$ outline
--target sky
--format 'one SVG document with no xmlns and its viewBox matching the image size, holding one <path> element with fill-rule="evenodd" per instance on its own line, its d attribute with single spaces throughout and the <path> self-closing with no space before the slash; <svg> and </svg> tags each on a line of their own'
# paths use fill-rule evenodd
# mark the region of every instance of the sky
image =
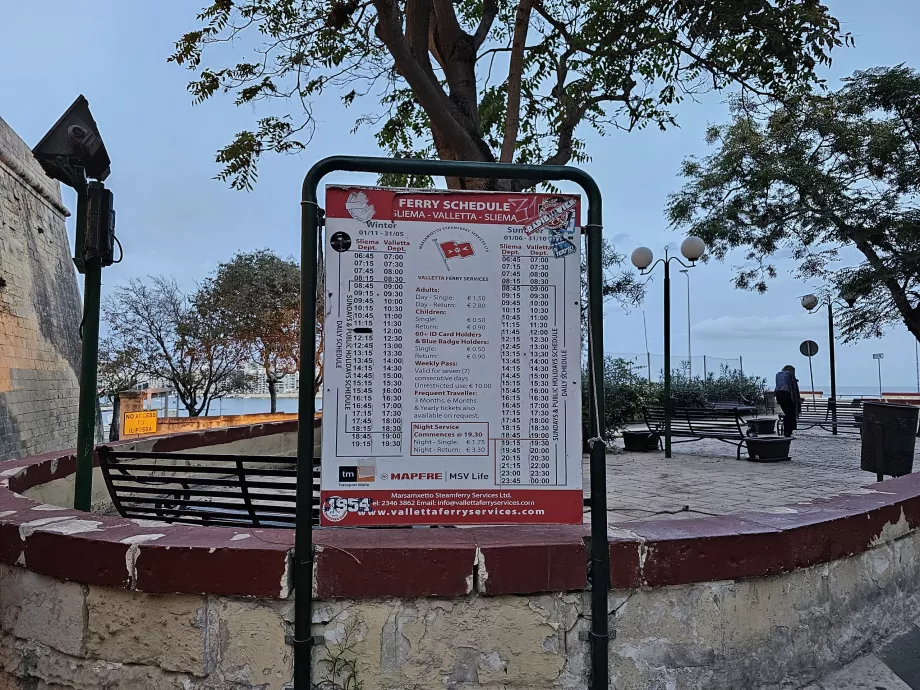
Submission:
<svg viewBox="0 0 920 690">
<path fill-rule="evenodd" d="M 238 192 L 213 178 L 220 169 L 213 156 L 238 131 L 249 126 L 261 112 L 252 107 L 237 108 L 223 95 L 196 107 L 185 89 L 190 73 L 166 60 L 178 36 L 195 27 L 194 14 L 204 0 L 161 0 L 155 3 L 117 0 L 5 2 L 0 35 L 0 115 L 32 147 L 80 92 L 87 96 L 112 160 L 112 173 L 106 183 L 115 195 L 118 236 L 125 248 L 125 262 L 104 270 L 103 295 L 131 278 L 164 273 L 189 288 L 236 252 L 268 247 L 284 256 L 299 256 L 300 186 L 311 163 L 333 154 L 374 155 L 378 152 L 370 130 L 350 131 L 361 108 L 345 110 L 332 95 L 315 103 L 319 132 L 303 154 L 264 157 L 254 192 Z M 742 257 L 730 257 L 725 263 L 709 262 L 690 271 L 691 333 L 693 357 L 744 358 L 744 371 L 769 377 L 787 362 L 807 373 L 807 362 L 797 349 L 803 339 L 814 339 L 822 349 L 813 361 L 816 388 L 828 390 L 827 315 L 808 315 L 798 299 L 821 286 L 795 280 L 784 265 L 765 296 L 733 289 L 731 282 Z M 677 246 L 682 236 L 668 227 L 663 211 L 668 194 L 680 187 L 678 172 L 682 158 L 705 154 L 704 127 L 728 119 L 723 95 L 716 94 L 678 106 L 679 127 L 663 133 L 655 129 L 587 137 L 593 160 L 583 166 L 598 181 L 605 198 L 605 234 L 624 255 L 644 244 L 660 256 L 665 245 Z M 832 87 L 856 69 L 904 62 L 920 67 L 915 28 L 920 22 L 920 4 L 914 0 L 826 0 L 832 12 L 856 38 L 856 48 L 834 51 L 834 65 L 823 73 Z M 915 341 L 901 325 L 881 339 L 837 346 L 837 385 L 878 390 L 877 370 L 871 354 L 882 351 L 884 390 L 916 388 Z M 605 352 L 646 353 L 643 310 L 651 353 L 663 352 L 662 279 L 655 275 L 643 306 L 627 312 L 610 304 L 605 313 Z M 687 354 L 687 279 L 675 272 L 672 284 L 672 339 L 674 356 Z M 340 174 L 325 181 L 373 185 L 372 175 Z M 73 192 L 64 188 L 64 204 L 75 209 Z"/>
</svg>

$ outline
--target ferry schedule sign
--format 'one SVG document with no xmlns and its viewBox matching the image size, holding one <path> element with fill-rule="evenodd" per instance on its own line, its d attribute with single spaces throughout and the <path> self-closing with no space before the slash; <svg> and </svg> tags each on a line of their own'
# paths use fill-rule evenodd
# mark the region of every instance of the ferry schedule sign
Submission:
<svg viewBox="0 0 920 690">
<path fill-rule="evenodd" d="M 570 195 L 429 191 L 330 186 L 326 190 L 326 334 L 321 495 L 321 523 L 327 525 L 524 524 L 582 522 L 581 390 L 580 383 L 580 199 Z"/>
</svg>

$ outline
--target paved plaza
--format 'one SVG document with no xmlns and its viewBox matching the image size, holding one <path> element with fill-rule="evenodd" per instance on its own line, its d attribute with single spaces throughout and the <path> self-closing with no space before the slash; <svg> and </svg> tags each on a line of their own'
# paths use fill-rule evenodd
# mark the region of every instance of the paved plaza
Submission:
<svg viewBox="0 0 920 690">
<path fill-rule="evenodd" d="M 607 454 L 608 522 L 612 525 L 643 519 L 676 519 L 728 514 L 750 510 L 762 510 L 851 492 L 875 481 L 875 474 L 860 471 L 860 438 L 858 434 L 847 433 L 836 436 L 821 430 L 810 429 L 798 433 L 792 445 L 792 461 L 776 463 L 759 463 L 745 460 L 746 451 L 742 449 L 742 461 L 737 461 L 734 446 L 714 440 L 706 440 L 674 444 L 672 459 L 665 459 L 663 451 L 649 452 L 624 452 L 620 440 L 616 442 L 618 452 Z M 584 478 L 587 486 L 589 478 L 588 459 L 585 455 Z M 920 457 L 914 466 L 920 467 Z"/>
</svg>

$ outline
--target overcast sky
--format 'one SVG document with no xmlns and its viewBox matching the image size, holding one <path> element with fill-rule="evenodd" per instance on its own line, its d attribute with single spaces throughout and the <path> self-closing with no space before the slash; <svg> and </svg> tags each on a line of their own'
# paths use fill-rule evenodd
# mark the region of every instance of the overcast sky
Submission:
<svg viewBox="0 0 920 690">
<path fill-rule="evenodd" d="M 196 0 L 161 0 L 157 2 L 33 0 L 5 3 L 0 36 L 0 115 L 32 146 L 80 92 L 88 98 L 112 159 L 112 174 L 106 184 L 115 192 L 118 234 L 127 252 L 124 263 L 104 270 L 105 290 L 132 277 L 162 272 L 190 286 L 237 251 L 269 247 L 283 255 L 299 255 L 299 200 L 302 177 L 312 162 L 329 154 L 376 154 L 371 131 L 349 132 L 360 109 L 344 110 L 333 97 L 317 103 L 319 134 L 306 152 L 297 156 L 265 158 L 254 193 L 236 192 L 213 178 L 219 169 L 213 153 L 253 120 L 253 108 L 236 108 L 224 97 L 194 108 L 185 89 L 189 73 L 166 61 L 176 38 L 194 26 Z M 827 390 L 827 318 L 803 312 L 797 297 L 820 286 L 799 283 L 783 272 L 763 296 L 731 289 L 736 262 L 708 263 L 691 271 L 693 354 L 729 358 L 744 357 L 745 370 L 769 376 L 787 362 L 808 371 L 797 345 L 804 338 L 815 339 L 823 349 L 814 360 L 816 385 Z M 679 235 L 666 227 L 663 210 L 667 194 L 679 187 L 678 166 L 686 155 L 706 153 L 702 135 L 706 124 L 724 122 L 728 113 L 720 95 L 682 104 L 677 113 L 681 128 L 663 133 L 653 130 L 589 138 L 593 161 L 584 167 L 599 181 L 605 197 L 605 233 L 625 255 L 640 244 L 652 247 L 658 255 L 667 243 L 679 243 Z M 837 51 L 828 76 L 832 83 L 856 69 L 903 62 L 920 67 L 916 28 L 920 22 L 920 4 L 915 0 L 826 0 L 834 13 L 856 37 L 856 48 Z M 877 372 L 870 354 L 884 351 L 884 389 L 916 387 L 914 340 L 899 326 L 882 339 L 837 348 L 839 385 L 877 388 Z M 618 353 L 645 353 L 642 310 L 646 313 L 650 351 L 662 353 L 662 303 L 660 274 L 652 285 L 644 307 L 627 313 L 611 306 L 606 312 L 605 351 Z M 686 278 L 676 273 L 672 292 L 674 353 L 685 354 L 687 341 Z M 373 183 L 372 176 L 340 175 L 326 181 Z M 65 188 L 65 204 L 74 209 L 73 195 Z"/>
</svg>

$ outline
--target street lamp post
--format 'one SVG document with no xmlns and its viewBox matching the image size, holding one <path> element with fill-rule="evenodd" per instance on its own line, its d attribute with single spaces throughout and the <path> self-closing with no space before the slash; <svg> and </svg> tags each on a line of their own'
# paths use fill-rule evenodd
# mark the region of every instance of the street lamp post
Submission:
<svg viewBox="0 0 920 690">
<path fill-rule="evenodd" d="M 836 383 L 835 338 L 835 333 L 833 309 L 835 303 L 851 307 L 855 304 L 856 298 L 848 293 L 841 295 L 843 302 L 836 301 L 833 297 L 827 297 L 828 323 L 829 360 L 830 368 L 830 399 L 829 404 L 832 417 L 832 434 L 836 435 L 838 431 L 837 426 L 837 413 L 836 406 L 837 402 Z M 801 297 L 801 305 L 810 313 L 816 313 L 820 308 L 820 300 L 815 294 L 809 294 Z"/>
<path fill-rule="evenodd" d="M 884 353 L 876 353 L 871 356 L 877 361 L 878 365 L 879 394 L 879 400 L 881 401 L 883 397 L 882 377 L 881 362 L 884 357 Z"/>
<path fill-rule="evenodd" d="M 686 268 L 693 268 L 695 264 L 705 253 L 705 244 L 701 238 L 694 236 L 688 236 L 682 243 L 680 249 L 681 253 L 691 264 L 684 264 L 678 257 L 669 256 L 669 249 L 665 247 L 665 257 L 655 262 L 652 250 L 646 247 L 639 247 L 632 252 L 631 261 L 635 267 L 640 270 L 641 275 L 648 275 L 660 262 L 664 267 L 664 362 L 665 434 L 665 458 L 671 458 L 671 421 L 673 414 L 673 402 L 671 396 L 671 382 L 670 359 L 671 340 L 670 335 L 670 261 L 676 261 Z"/>
<path fill-rule="evenodd" d="M 89 511 L 91 507 L 96 417 L 98 401 L 98 355 L 102 269 L 113 264 L 115 237 L 115 217 L 112 192 L 103 185 L 110 173 L 110 160 L 87 101 L 81 94 L 34 148 L 33 155 L 48 176 L 73 188 L 77 195 L 76 230 L 73 261 L 78 271 L 84 275 L 83 314 L 80 330 L 82 345 L 77 428 L 76 462 L 73 505 L 76 510 Z"/>
<path fill-rule="evenodd" d="M 687 322 L 688 332 L 687 336 L 688 360 L 688 376 L 691 381 L 692 379 L 692 361 L 691 338 L 691 310 L 690 287 L 690 282 L 689 269 L 681 269 L 679 272 L 685 275 L 687 279 Z"/>
</svg>

